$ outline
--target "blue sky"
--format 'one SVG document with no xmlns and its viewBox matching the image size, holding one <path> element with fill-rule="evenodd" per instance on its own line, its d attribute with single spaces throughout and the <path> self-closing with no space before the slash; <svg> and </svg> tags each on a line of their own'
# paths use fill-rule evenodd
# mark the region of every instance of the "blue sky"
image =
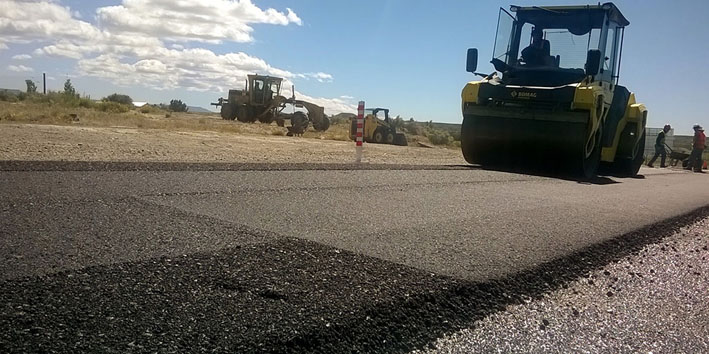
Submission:
<svg viewBox="0 0 709 354">
<path fill-rule="evenodd" d="M 396 0 L 362 1 L 254 1 L 252 5 L 261 10 L 274 9 L 286 24 L 249 22 L 251 40 L 247 41 L 224 38 L 218 43 L 205 41 L 205 37 L 173 39 L 170 34 L 147 32 L 136 36 L 155 37 L 166 49 L 203 48 L 217 56 L 232 53 L 243 53 L 269 67 L 272 73 L 286 72 L 299 94 L 318 100 L 331 112 L 351 109 L 360 98 L 370 106 L 390 107 L 393 114 L 425 121 L 460 122 L 460 90 L 473 76 L 465 72 L 465 51 L 469 46 L 480 49 L 480 71 L 491 70 L 487 59 L 491 56 L 499 6 L 508 7 L 509 1 L 439 1 L 433 2 Z M 693 122 L 709 124 L 704 110 L 705 92 L 703 85 L 709 78 L 709 72 L 704 65 L 709 55 L 709 35 L 705 23 L 709 1 L 615 1 L 631 23 L 626 32 L 622 63 L 621 82 L 635 92 L 638 100 L 648 105 L 650 126 L 661 126 L 667 122 L 674 125 L 677 133 L 690 134 Z M 37 55 L 35 51 L 63 40 L 67 31 L 39 32 L 23 39 L 1 23 L 9 11 L 0 11 L 0 38 L 6 48 L 0 51 L 0 87 L 24 88 L 24 78 L 32 78 L 40 82 L 42 71 L 54 78 L 48 82 L 49 89 L 59 89 L 68 76 L 78 90 L 97 98 L 116 92 L 126 93 L 138 101 L 165 102 L 177 97 L 191 105 L 206 107 L 224 92 L 218 92 L 241 81 L 241 75 L 256 67 L 239 63 L 241 72 L 225 76 L 220 89 L 218 71 L 207 78 L 200 74 L 187 81 L 174 76 L 172 85 L 155 89 L 159 84 L 159 76 L 146 76 L 132 81 L 124 79 L 133 72 L 122 73 L 122 63 L 133 64 L 142 59 L 147 66 L 164 59 L 150 57 L 150 52 L 117 56 L 116 60 L 88 61 L 104 53 L 99 50 L 86 54 L 79 59 L 49 51 Z M 123 4 L 120 0 L 83 1 L 77 0 L 60 0 L 57 5 L 70 8 L 74 20 L 84 21 L 102 30 L 136 37 L 135 28 L 109 24 L 106 17 L 97 22 L 97 8 Z M 581 4 L 585 2 L 545 0 L 534 5 Z M 209 71 L 225 61 L 200 63 Z M 84 38 L 71 40 L 84 47 L 95 40 Z M 177 66 L 189 67 L 190 58 L 179 57 Z M 101 65 L 115 65 L 112 73 L 99 72 Z M 14 1 L 0 0 L 0 10 L 13 5 Z M 290 8 L 298 20 L 284 20 Z M 21 54 L 31 55 L 31 59 L 12 59 Z M 10 71 L 21 66 L 33 72 Z M 165 0 L 153 0 L 152 6 L 159 6 Z M 516 5 L 527 5 L 533 2 L 517 1 Z M 201 85 L 197 91 L 187 89 L 194 85 Z M 318 80 L 316 73 L 327 74 Z"/>
</svg>

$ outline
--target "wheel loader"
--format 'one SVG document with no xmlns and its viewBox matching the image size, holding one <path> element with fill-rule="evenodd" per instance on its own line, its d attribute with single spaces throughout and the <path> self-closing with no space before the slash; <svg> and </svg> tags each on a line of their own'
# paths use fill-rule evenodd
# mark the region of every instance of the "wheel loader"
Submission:
<svg viewBox="0 0 709 354">
<path fill-rule="evenodd" d="M 555 170 L 550 172 L 571 172 L 583 178 L 595 177 L 600 166 L 616 174 L 636 176 L 643 161 L 647 110 L 626 87 L 619 85 L 619 79 L 624 30 L 630 23 L 613 3 L 595 5 L 527 7 L 511 6 L 509 12 L 500 7 L 497 32 L 491 62 L 495 70 L 491 73 L 477 73 L 478 52 L 476 48 L 468 49 L 466 70 L 482 78 L 478 81 L 468 82 L 462 90 L 462 114 L 461 145 L 464 158 L 471 164 L 502 166 L 533 164 Z"/>
<path fill-rule="evenodd" d="M 294 87 L 292 91 L 292 97 L 288 98 L 280 95 L 282 78 L 259 75 L 247 75 L 244 90 L 233 89 L 229 90 L 228 98 L 219 98 L 218 102 L 210 104 L 221 107 L 220 113 L 222 118 L 226 120 L 232 120 L 236 119 L 242 122 L 254 122 L 258 121 L 269 124 L 275 121 L 280 126 L 285 126 L 285 120 L 290 120 L 291 124 L 288 135 L 298 135 L 303 133 L 311 123 L 316 131 L 324 131 L 328 129 L 330 124 L 329 118 L 324 114 L 324 108 L 309 102 L 296 99 Z M 297 108 L 305 108 L 308 112 L 296 111 L 289 113 L 283 112 L 288 105 Z"/>
<path fill-rule="evenodd" d="M 407 146 L 408 145 L 406 137 L 404 133 L 398 132 L 389 116 L 389 109 L 382 108 L 365 109 L 363 137 L 364 141 L 371 143 L 382 143 L 403 146 Z M 352 118 L 350 136 L 352 140 L 355 140 L 356 134 L 356 118 Z M 381 112 L 383 112 L 384 118 L 382 119 L 377 115 Z"/>
</svg>

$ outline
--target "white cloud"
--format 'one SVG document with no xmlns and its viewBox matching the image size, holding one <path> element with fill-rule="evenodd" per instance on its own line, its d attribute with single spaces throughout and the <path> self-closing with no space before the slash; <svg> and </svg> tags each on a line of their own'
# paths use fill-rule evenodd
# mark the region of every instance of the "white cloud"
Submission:
<svg viewBox="0 0 709 354">
<path fill-rule="evenodd" d="M 330 82 L 334 81 L 332 75 L 326 73 L 320 72 L 316 72 L 318 73 L 311 73 L 305 74 L 305 75 L 316 79 L 317 81 L 322 82 Z"/>
<path fill-rule="evenodd" d="M 23 65 L 9 65 L 8 68 L 8 70 L 15 72 L 32 72 L 35 70 L 31 68 Z"/>
<path fill-rule="evenodd" d="M 25 54 L 20 54 L 22 55 L 16 55 L 12 57 L 12 59 L 17 60 L 27 60 L 33 58 L 29 55 Z"/>
<path fill-rule="evenodd" d="M 43 1 L 39 2 L 31 1 L 16 1 L 0 0 L 0 33 L 5 41 L 23 43 L 34 40 L 45 40 L 55 38 L 82 40 L 95 40 L 101 36 L 101 31 L 89 23 L 72 18 L 70 10 L 52 2 Z"/>
<path fill-rule="evenodd" d="M 314 79 L 320 82 L 333 82 L 332 75 L 322 72 L 295 73 L 271 66 L 266 61 L 243 52 L 235 52 L 220 54 L 204 48 L 194 48 L 194 43 L 247 42 L 253 41 L 251 24 L 302 25 L 302 21 L 294 11 L 288 8 L 283 12 L 271 8 L 261 9 L 248 0 L 206 0 L 198 1 L 152 0 L 123 0 L 120 5 L 97 8 L 96 25 L 80 20 L 80 14 L 54 0 L 45 1 L 37 0 L 12 1 L 0 0 L 0 49 L 7 48 L 4 43 L 41 43 L 32 54 L 64 57 L 77 60 L 77 74 L 108 80 L 117 85 L 146 87 L 158 90 L 184 89 L 192 91 L 212 92 L 216 95 L 225 95 L 228 89 L 242 87 L 246 74 L 259 73 L 282 77 L 288 82 L 293 79 Z M 299 97 L 323 105 L 330 114 L 342 111 L 352 111 L 353 107 L 341 98 L 314 98 L 298 93 Z M 19 65 L 7 69 L 19 71 L 33 69 Z"/>
<path fill-rule="evenodd" d="M 238 42 L 249 42 L 253 41 L 251 24 L 264 24 L 287 25 L 291 23 L 301 25 L 302 21 L 292 10 L 288 9 L 286 14 L 271 8 L 263 10 L 256 6 L 249 0 L 232 1 L 226 0 L 178 1 L 170 0 L 124 0 L 121 5 L 98 8 L 97 15 L 102 26 L 111 32 L 134 33 L 150 33 L 156 36 L 176 41 L 199 41 L 217 43 L 227 40 Z"/>
<path fill-rule="evenodd" d="M 8 47 L 5 43 L 1 42 L 0 43 L 0 50 L 4 50 L 9 48 Z"/>
<path fill-rule="evenodd" d="M 325 109 L 325 113 L 330 115 L 344 112 L 349 113 L 356 113 L 358 107 L 339 98 L 320 98 L 308 96 L 299 92 L 296 89 L 296 98 L 308 101 L 324 107 Z"/>
</svg>

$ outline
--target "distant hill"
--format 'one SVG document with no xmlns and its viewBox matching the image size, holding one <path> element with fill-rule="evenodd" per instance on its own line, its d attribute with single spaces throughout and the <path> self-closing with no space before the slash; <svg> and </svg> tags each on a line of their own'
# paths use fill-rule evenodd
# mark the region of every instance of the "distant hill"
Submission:
<svg viewBox="0 0 709 354">
<path fill-rule="evenodd" d="M 216 113 L 202 107 L 192 106 L 188 106 L 188 112 L 195 113 Z"/>
</svg>

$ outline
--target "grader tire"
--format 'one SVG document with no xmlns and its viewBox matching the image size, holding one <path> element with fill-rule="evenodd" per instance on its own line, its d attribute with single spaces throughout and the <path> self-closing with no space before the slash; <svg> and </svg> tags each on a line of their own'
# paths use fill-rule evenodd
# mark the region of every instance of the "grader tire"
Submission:
<svg viewBox="0 0 709 354">
<path fill-rule="evenodd" d="M 236 118 L 239 122 L 243 122 L 244 123 L 249 122 L 249 119 L 248 110 L 245 106 L 241 106 L 237 108 L 236 114 Z"/>
<path fill-rule="evenodd" d="M 327 117 L 323 117 L 323 119 L 317 124 L 316 125 L 314 121 L 313 124 L 313 125 L 316 130 L 316 131 L 323 132 L 329 129 L 330 123 L 330 119 Z"/>
<path fill-rule="evenodd" d="M 307 116 L 302 112 L 295 112 L 291 117 L 291 126 L 289 130 L 292 134 L 297 135 L 301 135 L 307 130 L 309 123 Z"/>
<path fill-rule="evenodd" d="M 269 124 L 273 122 L 272 115 L 269 113 L 265 113 L 267 114 L 264 114 L 259 117 L 258 118 L 259 122 L 266 124 Z"/>
<path fill-rule="evenodd" d="M 223 104 L 221 108 L 220 113 L 221 117 L 225 120 L 234 120 L 236 117 L 236 113 L 233 108 L 230 104 Z"/>
</svg>

